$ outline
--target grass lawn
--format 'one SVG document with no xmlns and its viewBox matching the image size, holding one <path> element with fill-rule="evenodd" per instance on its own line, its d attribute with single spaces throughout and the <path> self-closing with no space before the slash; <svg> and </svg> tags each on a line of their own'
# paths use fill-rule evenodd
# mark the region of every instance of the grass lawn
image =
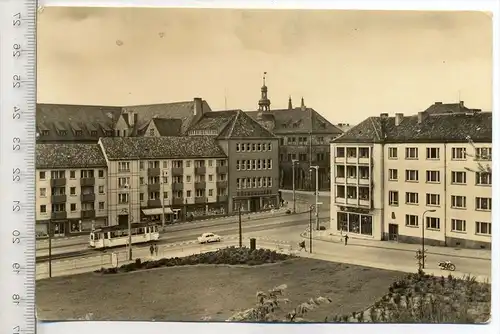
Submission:
<svg viewBox="0 0 500 334">
<path fill-rule="evenodd" d="M 237 311 L 255 306 L 256 291 L 265 291 L 281 284 L 287 284 L 286 297 L 290 299 L 290 308 L 308 300 L 312 297 L 330 297 L 333 302 L 313 311 L 306 319 L 316 321 L 324 321 L 325 317 L 337 314 L 346 314 L 364 309 L 386 294 L 391 283 L 405 274 L 398 272 L 302 258 L 297 258 L 278 263 L 253 267 L 237 267 L 206 265 L 162 268 L 112 275 L 99 275 L 92 273 L 36 281 L 37 313 L 39 320 L 65 320 L 82 318 L 89 313 L 93 313 L 93 320 L 196 321 L 208 316 L 213 321 L 224 321 Z"/>
</svg>

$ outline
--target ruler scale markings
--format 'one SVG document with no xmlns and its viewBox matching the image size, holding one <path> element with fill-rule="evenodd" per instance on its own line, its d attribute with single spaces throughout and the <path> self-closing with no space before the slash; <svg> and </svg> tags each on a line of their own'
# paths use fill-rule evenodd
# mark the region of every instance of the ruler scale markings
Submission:
<svg viewBox="0 0 500 334">
<path fill-rule="evenodd" d="M 0 213 L 3 221 L 0 225 L 0 263 L 1 293 L 0 332 L 15 334 L 36 332 L 35 305 L 35 198 L 35 167 L 34 163 L 35 143 L 36 97 L 36 25 L 37 5 L 36 0 L 0 0 L 0 123 L 2 136 L 0 142 L 0 161 L 3 192 Z"/>
</svg>

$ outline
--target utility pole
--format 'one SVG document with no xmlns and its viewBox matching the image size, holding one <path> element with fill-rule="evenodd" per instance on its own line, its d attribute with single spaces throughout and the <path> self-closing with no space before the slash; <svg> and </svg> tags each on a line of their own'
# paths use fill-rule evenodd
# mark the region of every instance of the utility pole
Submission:
<svg viewBox="0 0 500 334">
<path fill-rule="evenodd" d="M 317 166 L 310 166 L 310 170 L 315 169 L 315 194 L 315 211 L 316 225 L 316 229 L 319 230 L 320 229 L 319 222 L 319 212 L 318 208 L 319 204 L 319 179 L 318 181 L 319 166 L 315 165 Z"/>
<path fill-rule="evenodd" d="M 51 220 L 49 220 L 48 225 L 48 234 L 49 238 L 48 240 L 49 244 L 48 257 L 48 268 L 49 278 L 53 277 L 52 276 L 52 235 L 52 227 Z"/>
<path fill-rule="evenodd" d="M 164 203 L 165 199 L 164 192 L 164 185 L 165 171 L 164 174 L 161 179 L 160 181 L 161 183 L 161 194 L 162 198 L 161 202 L 162 208 L 162 232 L 164 231 L 165 225 L 165 207 Z"/>
<path fill-rule="evenodd" d="M 296 211 L 296 200 L 295 183 L 296 183 L 295 178 L 295 164 L 296 164 L 298 160 L 294 159 L 292 159 L 292 179 L 293 183 L 292 187 L 293 191 L 293 212 L 295 215 Z"/>
<path fill-rule="evenodd" d="M 422 269 L 425 269 L 425 223 L 424 218 L 426 213 L 429 212 L 434 212 L 437 210 L 433 209 L 431 209 L 423 212 L 422 217 L 422 231 L 421 250 L 421 254 L 422 260 L 421 258 Z"/>
<path fill-rule="evenodd" d="M 309 239 L 310 249 L 310 253 L 312 253 L 312 239 L 313 241 L 312 234 L 312 213 L 313 207 L 311 204 L 309 211 Z"/>
<path fill-rule="evenodd" d="M 239 220 L 239 247 L 242 248 L 242 225 L 241 208 L 241 202 L 239 202 L 239 208 L 238 212 Z"/>
<path fill-rule="evenodd" d="M 128 202 L 129 206 L 128 219 L 128 257 L 129 261 L 132 261 L 132 236 L 131 232 L 132 218 L 133 220 L 132 213 L 132 203 L 131 205 L 132 199 L 132 191 L 130 185 L 127 184 L 128 192 Z"/>
</svg>

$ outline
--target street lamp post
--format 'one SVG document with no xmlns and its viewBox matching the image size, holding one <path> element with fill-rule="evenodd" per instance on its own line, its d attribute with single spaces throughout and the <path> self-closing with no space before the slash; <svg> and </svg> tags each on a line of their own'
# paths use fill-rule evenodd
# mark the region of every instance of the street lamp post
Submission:
<svg viewBox="0 0 500 334">
<path fill-rule="evenodd" d="M 51 220 L 49 220 L 48 225 L 48 235 L 49 239 L 48 240 L 49 244 L 48 255 L 48 268 L 49 278 L 52 278 L 52 227 Z"/>
<path fill-rule="evenodd" d="M 238 210 L 238 214 L 239 232 L 239 247 L 242 248 L 242 225 L 241 208 L 241 202 L 240 200 Z"/>
<path fill-rule="evenodd" d="M 310 253 L 312 253 L 312 234 L 312 215 L 313 205 L 311 205 L 309 211 L 309 239 L 310 249 Z"/>
<path fill-rule="evenodd" d="M 317 166 L 310 166 L 310 170 L 315 169 L 315 211 L 316 225 L 316 229 L 318 230 L 320 229 L 319 222 L 319 212 L 318 208 L 319 202 L 319 183 L 318 178 L 319 170 L 319 166 L 315 165 Z"/>
<path fill-rule="evenodd" d="M 131 204 L 132 197 L 132 193 L 131 188 L 129 184 L 126 184 L 125 187 L 129 190 L 128 193 L 128 207 L 129 205 L 128 212 L 128 257 L 129 261 L 132 261 L 132 236 L 131 231 L 132 219 L 132 202 Z"/>
<path fill-rule="evenodd" d="M 165 207 L 164 203 L 165 199 L 164 192 L 164 183 L 166 176 L 167 178 L 167 173 L 164 171 L 162 178 L 160 181 L 161 189 L 161 195 L 162 201 L 161 199 L 162 211 L 162 232 L 164 231 L 165 225 Z"/>
<path fill-rule="evenodd" d="M 429 212 L 434 212 L 437 210 L 433 209 L 429 209 L 429 210 L 424 211 L 422 215 L 422 236 L 421 247 L 422 265 L 422 269 L 425 269 L 425 223 L 424 218 L 426 213 Z"/>
<path fill-rule="evenodd" d="M 296 181 L 295 180 L 295 164 L 299 161 L 296 159 L 292 159 L 292 179 L 293 183 L 292 187 L 293 191 L 293 212 L 295 215 L 296 211 L 296 200 L 295 185 Z"/>
</svg>

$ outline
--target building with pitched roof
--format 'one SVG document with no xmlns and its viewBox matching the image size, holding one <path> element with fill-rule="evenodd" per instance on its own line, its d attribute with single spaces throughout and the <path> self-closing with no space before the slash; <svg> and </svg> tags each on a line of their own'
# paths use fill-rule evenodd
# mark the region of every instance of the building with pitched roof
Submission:
<svg viewBox="0 0 500 334">
<path fill-rule="evenodd" d="M 152 136 L 156 135 L 167 136 L 178 136 L 185 135 L 188 128 L 198 120 L 204 112 L 211 111 L 209 104 L 200 98 L 195 98 L 191 101 L 122 107 L 114 106 L 100 106 L 45 104 L 37 104 L 36 119 L 37 143 L 96 143 L 102 137 Z"/>
<path fill-rule="evenodd" d="M 264 76 L 260 99 L 258 103 L 258 111 L 248 111 L 247 114 L 279 138 L 280 147 L 279 152 L 279 167 L 280 171 L 279 186 L 283 189 L 291 189 L 293 184 L 293 168 L 295 168 L 295 183 L 296 189 L 309 190 L 314 190 L 315 184 L 315 173 L 310 172 L 310 165 L 319 165 L 318 177 L 319 189 L 324 190 L 330 189 L 330 162 L 328 158 L 330 154 L 330 141 L 342 134 L 342 130 L 328 121 L 315 110 L 305 106 L 304 99 L 302 98 L 300 107 L 293 107 L 290 96 L 287 109 L 271 109 L 271 102 L 268 96 L 268 89 L 266 85 Z"/>
<path fill-rule="evenodd" d="M 190 137 L 209 136 L 217 141 L 228 157 L 229 184 L 229 211 L 234 212 L 239 210 L 246 211 L 259 211 L 278 207 L 280 199 L 279 192 L 279 172 L 278 165 L 279 143 L 277 137 L 241 110 L 226 110 L 205 113 L 188 131 Z"/>
<path fill-rule="evenodd" d="M 416 115 L 408 116 L 398 113 L 392 118 L 387 114 L 368 118 L 331 142 L 331 227 L 334 233 L 347 234 L 351 237 L 408 242 L 421 242 L 423 233 L 426 244 L 456 247 L 491 248 L 491 199 L 492 113 L 464 107 L 461 101 L 457 104 L 436 104 Z"/>
<path fill-rule="evenodd" d="M 36 230 L 37 236 L 47 236 L 50 221 L 52 232 L 55 236 L 65 236 L 79 233 L 86 230 L 90 230 L 92 226 L 102 226 L 107 224 L 108 213 L 107 164 L 100 148 L 97 144 L 36 144 L 36 151 Z"/>
</svg>

